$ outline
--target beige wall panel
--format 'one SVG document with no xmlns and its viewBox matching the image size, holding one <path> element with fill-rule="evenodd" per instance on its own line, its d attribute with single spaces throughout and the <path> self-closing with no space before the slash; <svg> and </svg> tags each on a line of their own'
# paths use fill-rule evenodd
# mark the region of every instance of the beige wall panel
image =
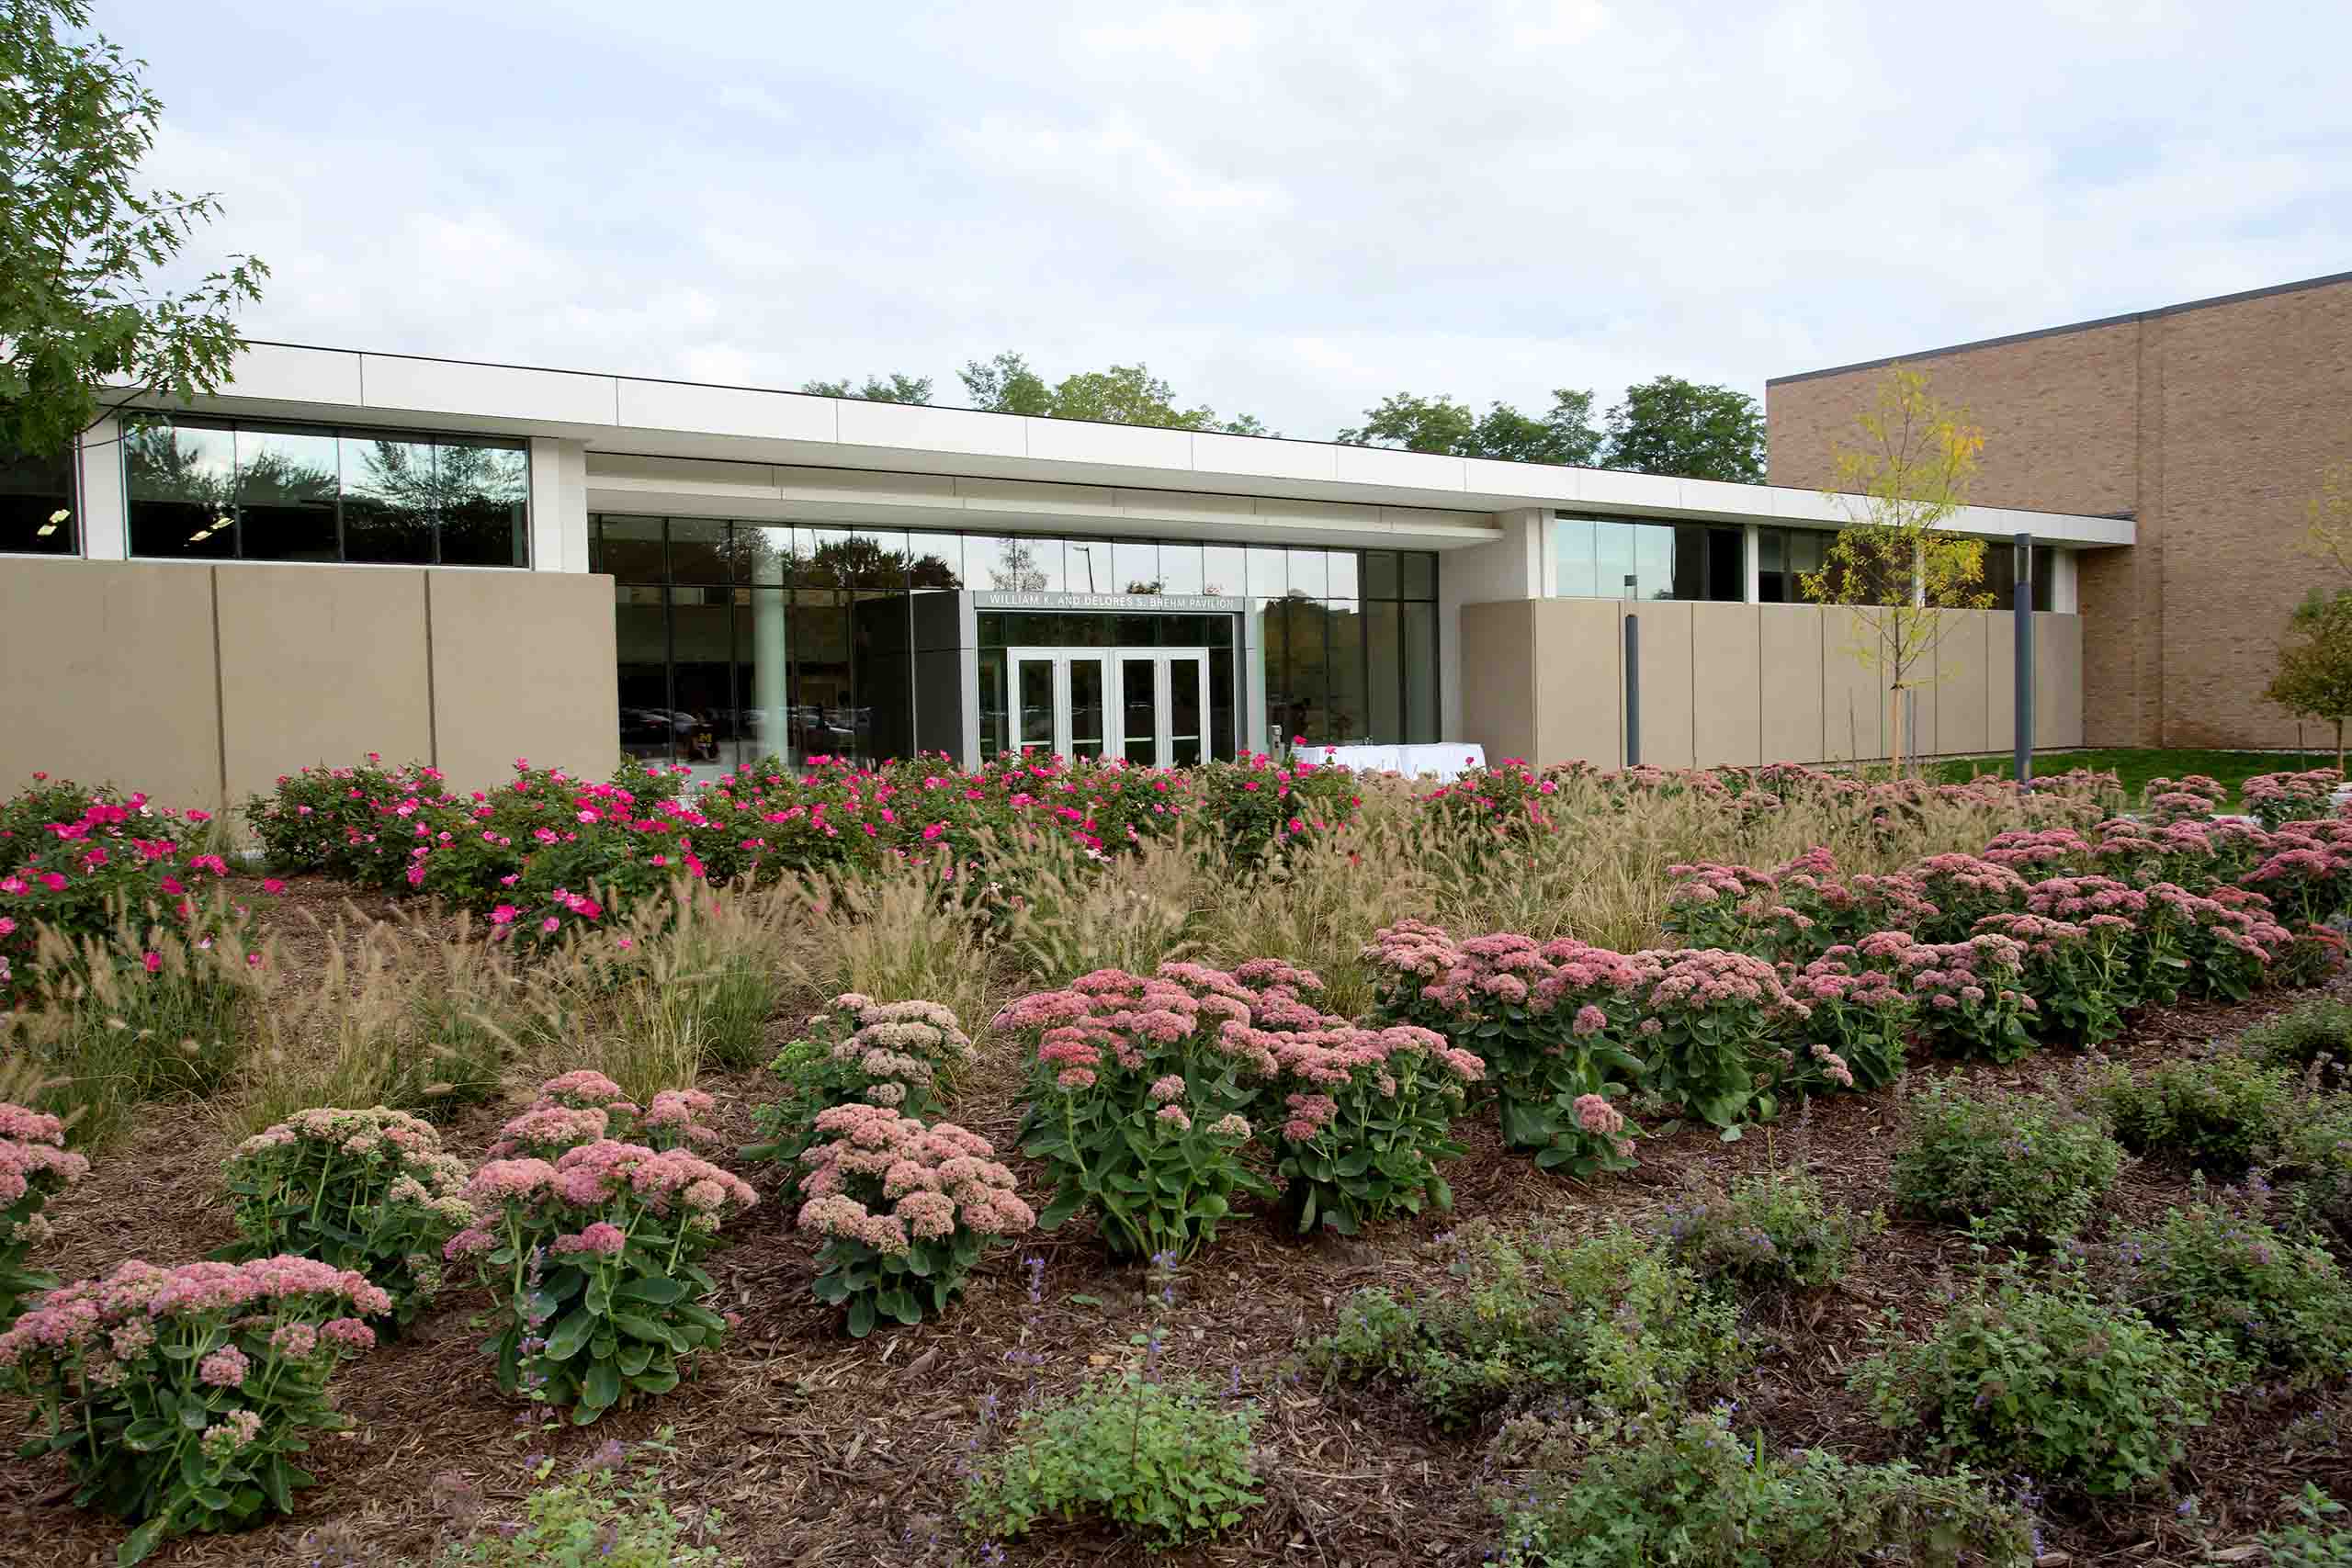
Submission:
<svg viewBox="0 0 2352 1568">
<path fill-rule="evenodd" d="M 1763 683 L 1759 645 L 1759 605 L 1696 602 L 1692 604 L 1693 746 L 1697 766 L 1755 765 L 1762 761 L 1761 719 Z"/>
<path fill-rule="evenodd" d="M 2007 617 L 1997 617 L 1988 611 L 1951 611 L 1946 633 L 1938 645 L 1934 720 L 1930 750 L 1940 755 L 1973 754 L 1995 749 L 1989 725 L 1989 658 L 1986 642 L 1996 630 L 2007 631 Z"/>
<path fill-rule="evenodd" d="M 1619 604 L 1613 601 L 1550 599 L 1535 601 L 1531 607 L 1535 633 L 1535 732 L 1531 757 L 1541 764 L 1582 760 L 1602 768 L 1614 768 L 1622 762 L 1622 634 Z M 1479 678 L 1482 667 L 1465 659 L 1465 695 Z"/>
<path fill-rule="evenodd" d="M 1536 745 L 1536 632 L 1532 620 L 1539 603 L 1517 601 L 1463 605 L 1459 622 L 1464 678 L 1460 728 L 1462 739 L 1480 746 L 1490 762 L 1515 756 L 1533 760 Z"/>
<path fill-rule="evenodd" d="M 386 568 L 240 564 L 217 568 L 223 748 L 231 802 L 270 788 L 277 776 L 305 764 L 354 762 L 374 750 L 390 763 L 432 760 L 425 633 L 425 570 Z M 486 663 L 474 677 L 486 686 L 497 685 L 498 666 Z"/>
<path fill-rule="evenodd" d="M 1641 762 L 1664 767 L 1692 766 L 1694 752 L 1694 681 L 1692 659 L 1692 604 L 1686 602 L 1648 602 L 1631 606 L 1639 617 L 1640 682 L 1642 703 Z"/>
<path fill-rule="evenodd" d="M 2005 753 L 2014 750 L 2016 723 L 2015 678 L 2016 666 L 2014 629 L 2004 616 L 2000 626 L 1988 632 L 1986 642 L 1987 692 L 1987 730 L 1985 750 Z"/>
<path fill-rule="evenodd" d="M 1759 670 L 1764 671 L 1760 704 L 1760 750 L 1764 762 L 1818 763 L 1824 760 L 1823 652 L 1824 620 L 1819 609 L 1804 605 L 1763 604 L 1754 607 L 1758 617 Z"/>
<path fill-rule="evenodd" d="M 517 757 L 602 779 L 618 764 L 615 588 L 610 576 L 565 573 L 435 573 L 429 581 L 437 761 L 455 786 L 487 787 L 507 780 Z"/>
<path fill-rule="evenodd" d="M 2083 742 L 2083 668 L 2082 621 L 2078 615 L 2045 613 L 2035 615 L 2035 744 L 2038 749 L 2079 747 Z"/>
<path fill-rule="evenodd" d="M 220 728 L 213 649 L 211 570 L 177 564 L 16 560 L 0 567 L 0 793 L 20 788 L 32 772 L 145 792 L 161 806 L 220 807 Z"/>
<path fill-rule="evenodd" d="M 1814 612 L 1822 617 L 1822 678 L 1825 757 L 1832 762 L 1886 757 L 1883 736 L 1886 721 L 1887 694 L 1883 677 L 1876 671 L 1864 668 L 1851 651 L 1853 645 L 1869 637 L 1868 627 L 1857 625 L 1850 609 L 1824 605 Z"/>
</svg>

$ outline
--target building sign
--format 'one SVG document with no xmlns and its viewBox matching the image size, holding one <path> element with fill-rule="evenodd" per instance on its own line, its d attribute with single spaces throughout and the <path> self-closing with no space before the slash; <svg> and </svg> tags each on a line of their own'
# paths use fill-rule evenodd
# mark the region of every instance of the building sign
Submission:
<svg viewBox="0 0 2352 1568">
<path fill-rule="evenodd" d="M 1147 615 L 1184 614 L 1240 614 L 1247 606 L 1242 599 L 1224 596 L 1175 594 L 1133 594 L 988 591 L 976 591 L 971 595 L 976 610 L 1030 609 L 1054 611 L 1089 611 Z"/>
</svg>

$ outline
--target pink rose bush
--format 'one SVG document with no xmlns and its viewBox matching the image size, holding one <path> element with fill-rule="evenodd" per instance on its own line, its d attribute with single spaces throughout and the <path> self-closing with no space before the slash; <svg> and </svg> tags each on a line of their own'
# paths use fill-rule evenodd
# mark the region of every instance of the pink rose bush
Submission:
<svg viewBox="0 0 2352 1568">
<path fill-rule="evenodd" d="M 444 1152 L 432 1125 L 405 1112 L 377 1107 L 364 1110 L 324 1108 L 302 1111 L 246 1139 L 223 1166 L 240 1238 L 232 1251 L 243 1258 L 297 1255 L 362 1274 L 390 1301 L 390 1327 L 402 1328 L 434 1300 L 442 1280 L 443 1250 L 451 1236 L 472 1223 L 474 1213 L 462 1196 L 468 1177 L 462 1161 Z"/>
<path fill-rule="evenodd" d="M 1363 954 L 1381 976 L 1375 1000 L 1378 1020 L 1430 1029 L 1481 1059 L 1481 1079 L 1494 1093 L 1506 1143 L 1535 1153 L 1538 1165 L 1583 1178 L 1633 1164 L 1635 1129 L 1614 1110 L 1607 1119 L 1589 1114 L 1589 1105 L 1625 1092 L 1645 1068 L 1623 1043 L 1631 1038 L 1642 967 L 1623 955 L 1564 938 L 1542 944 L 1517 933 L 1497 933 L 1457 942 L 1438 927 L 1409 919 L 1382 929 Z"/>
<path fill-rule="evenodd" d="M 950 1009 L 930 1000 L 878 1003 L 862 994 L 837 996 L 826 1010 L 811 1016 L 803 1037 L 785 1048 L 769 1066 L 785 1087 L 783 1097 L 753 1112 L 757 1141 L 741 1151 L 742 1158 L 774 1160 L 795 1167 L 818 1135 L 816 1117 L 833 1106 L 858 1103 L 892 1108 L 912 1118 L 928 1119 L 943 1109 L 947 1087 L 977 1060 L 975 1048 Z"/>
<path fill-rule="evenodd" d="M 348 1426 L 330 1403 L 327 1382 L 340 1361 L 371 1348 L 375 1337 L 363 1319 L 390 1312 L 390 1295 L 358 1273 L 311 1258 L 282 1255 L 236 1264 L 203 1261 L 167 1269 L 133 1259 L 103 1279 L 83 1280 L 51 1292 L 0 1337 L 0 1387 L 33 1402 L 34 1434 L 21 1452 L 62 1454 L 76 1480 L 75 1506 L 99 1507 L 135 1525 L 118 1560 L 135 1563 L 170 1536 L 243 1529 L 292 1510 L 291 1494 L 314 1479 L 288 1458 L 307 1449 L 303 1433 Z"/>
<path fill-rule="evenodd" d="M 699 1264 L 716 1244 L 721 1224 L 754 1206 L 757 1195 L 740 1178 L 679 1147 L 663 1150 L 605 1139 L 568 1148 L 552 1162 L 537 1157 L 494 1158 L 475 1172 L 463 1193 L 477 1219 L 447 1242 L 444 1256 L 452 1263 L 472 1260 L 494 1299 L 499 1330 L 482 1348 L 496 1359 L 502 1391 L 571 1410 L 574 1423 L 587 1425 L 616 1406 L 668 1392 L 677 1384 L 682 1359 L 718 1343 L 727 1320 L 702 1303 L 715 1283 Z"/>
<path fill-rule="evenodd" d="M 639 1144 L 659 1151 L 689 1147 L 707 1150 L 718 1146 L 720 1134 L 704 1120 L 716 1106 L 712 1096 L 700 1090 L 660 1090 L 645 1107 L 628 1099 L 615 1081 L 594 1069 L 576 1069 L 545 1081 L 532 1103 L 504 1124 L 488 1152 L 492 1159 L 527 1157 L 552 1162 L 571 1149 L 607 1139 Z"/>
<path fill-rule="evenodd" d="M 862 1338 L 884 1317 L 908 1325 L 945 1309 L 989 1247 L 1031 1230 L 1037 1219 L 989 1142 L 948 1122 L 927 1124 L 888 1105 L 852 1101 L 819 1111 L 802 1179 L 797 1225 L 823 1236 L 814 1292 L 821 1302 L 845 1307 L 848 1332 Z"/>
<path fill-rule="evenodd" d="M 50 1196 L 79 1181 L 90 1169 L 85 1156 L 65 1149 L 62 1120 L 11 1102 L 0 1101 L 0 1329 L 14 1322 L 28 1298 L 59 1283 L 54 1276 L 30 1269 L 27 1261 L 32 1247 L 46 1238 L 50 1228 L 42 1211 Z"/>
</svg>

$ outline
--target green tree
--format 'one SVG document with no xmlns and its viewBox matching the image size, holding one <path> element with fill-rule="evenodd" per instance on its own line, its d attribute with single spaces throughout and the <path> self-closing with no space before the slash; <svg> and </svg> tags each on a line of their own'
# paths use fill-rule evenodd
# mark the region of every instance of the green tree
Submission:
<svg viewBox="0 0 2352 1568">
<path fill-rule="evenodd" d="M 2276 671 L 2264 696 L 2296 716 L 2333 724 L 2339 772 L 2346 764 L 2345 726 L 2352 714 L 2352 590 L 2339 590 L 2331 595 L 2315 592 L 2295 609 L 2290 620 L 2290 641 L 2280 648 Z"/>
<path fill-rule="evenodd" d="M 914 377 L 894 371 L 887 380 L 871 375 L 854 390 L 847 379 L 806 381 L 799 389 L 801 392 L 813 395 L 903 404 L 926 405 L 930 403 L 933 389 L 933 378 Z"/>
<path fill-rule="evenodd" d="M 1696 384 L 1677 377 L 1663 375 L 1627 389 L 1623 399 L 1607 412 L 1608 467 L 1651 474 L 1761 484 L 1764 476 L 1765 419 L 1754 398 L 1728 387 Z"/>
<path fill-rule="evenodd" d="M 1339 432 L 1338 440 L 1350 445 L 1385 446 L 1416 452 L 1574 466 L 1592 466 L 1599 460 L 1602 440 L 1591 423 L 1591 393 L 1555 388 L 1552 408 L 1540 419 L 1524 414 L 1510 405 L 1496 400 L 1483 417 L 1448 395 L 1427 398 L 1406 392 L 1394 393 L 1365 413 L 1365 423 Z"/>
<path fill-rule="evenodd" d="M 1976 589 L 1983 576 L 1984 541 L 1941 531 L 1939 525 L 1964 506 L 1984 439 L 1965 409 L 1947 409 L 1929 392 L 1925 376 L 1896 365 L 1881 380 L 1873 402 L 1856 417 L 1860 440 L 1852 446 L 1833 443 L 1834 488 L 1825 492 L 1849 518 L 1826 551 L 1822 570 L 1800 577 L 1801 591 L 1810 602 L 1848 606 L 1851 638 L 1844 650 L 1887 690 L 1890 711 L 1889 753 L 1898 769 L 1903 761 L 1899 709 L 1904 690 L 1933 681 L 1934 652 L 1949 625 L 1948 610 L 1989 607 L 1990 597 Z"/>
<path fill-rule="evenodd" d="M 238 304 L 257 299 L 266 268 L 256 257 L 237 256 L 188 289 L 159 288 L 149 281 L 220 209 L 213 195 L 141 190 L 134 184 L 138 164 L 153 145 L 162 105 L 141 82 L 142 64 L 92 31 L 85 0 L 0 0 L 0 447 L 45 457 L 63 450 L 108 411 L 102 399 L 129 389 L 186 399 L 220 385 L 242 342 L 228 320 Z"/>
<path fill-rule="evenodd" d="M 1244 414 L 1224 422 L 1205 404 L 1180 410 L 1169 382 L 1152 376 L 1143 363 L 1071 374 L 1050 388 L 1019 354 L 1005 351 L 989 361 L 969 361 L 959 374 L 975 407 L 985 411 L 1060 419 L 1088 420 L 1125 424 L 1262 435 L 1270 433 L 1254 415 Z"/>
</svg>

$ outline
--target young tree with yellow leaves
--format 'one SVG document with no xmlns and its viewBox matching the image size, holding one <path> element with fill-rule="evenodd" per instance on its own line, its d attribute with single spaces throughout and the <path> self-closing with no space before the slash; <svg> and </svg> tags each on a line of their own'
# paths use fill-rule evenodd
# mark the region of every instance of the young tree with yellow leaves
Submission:
<svg viewBox="0 0 2352 1568">
<path fill-rule="evenodd" d="M 1883 683 L 1889 701 L 1889 752 L 1898 772 L 1905 761 L 1900 724 L 1904 692 L 1934 682 L 1935 649 L 1948 627 L 1948 610 L 1991 607 L 1991 596 L 1982 592 L 1984 541 L 1941 531 L 1940 525 L 1964 506 L 1984 441 L 1965 408 L 1947 408 L 1929 392 L 1925 376 L 1897 364 L 1881 380 L 1874 401 L 1857 417 L 1854 444 L 1833 443 L 1834 488 L 1826 492 L 1846 513 L 1849 521 L 1826 548 L 1821 570 L 1801 575 L 1800 589 L 1808 601 L 1848 607 L 1850 639 L 1845 651 Z"/>
</svg>

